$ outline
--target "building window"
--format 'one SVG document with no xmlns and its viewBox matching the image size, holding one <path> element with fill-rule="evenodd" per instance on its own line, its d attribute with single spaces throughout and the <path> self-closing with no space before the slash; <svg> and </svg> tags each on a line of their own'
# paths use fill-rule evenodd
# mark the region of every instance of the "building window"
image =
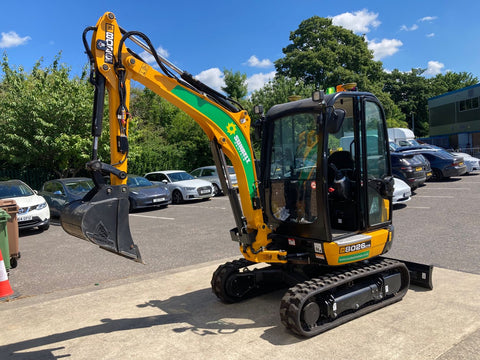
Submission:
<svg viewBox="0 0 480 360">
<path fill-rule="evenodd" d="M 469 99 L 463 100 L 459 102 L 459 110 L 462 111 L 466 111 L 478 108 L 479 106 L 479 99 L 478 97 L 474 97 Z"/>
</svg>

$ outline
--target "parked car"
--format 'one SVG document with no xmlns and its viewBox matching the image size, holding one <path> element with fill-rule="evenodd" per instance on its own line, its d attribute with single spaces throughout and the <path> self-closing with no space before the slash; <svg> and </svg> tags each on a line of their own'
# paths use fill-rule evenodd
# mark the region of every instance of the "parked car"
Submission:
<svg viewBox="0 0 480 360">
<path fill-rule="evenodd" d="M 218 195 L 222 193 L 222 188 L 218 174 L 216 166 L 204 166 L 206 167 L 201 167 L 194 170 L 189 173 L 196 178 L 199 178 L 211 182 L 214 188 L 214 195 Z M 228 166 L 228 173 L 231 183 L 233 187 L 238 187 L 237 178 L 233 166 Z"/>
<path fill-rule="evenodd" d="M 472 156 L 469 154 L 461 152 L 450 152 L 452 155 L 457 156 L 462 156 L 464 160 L 467 170 L 465 174 L 468 174 L 474 171 L 479 170 L 480 170 L 480 159 Z"/>
<path fill-rule="evenodd" d="M 129 207 L 130 211 L 138 209 L 158 206 L 161 207 L 166 207 L 172 202 L 171 193 L 167 186 L 163 184 L 152 182 L 146 178 L 138 175 L 128 174 L 127 180 L 127 184 L 129 188 L 129 201 L 130 205 Z M 110 185 L 110 176 L 105 176 L 104 178 L 106 183 Z"/>
<path fill-rule="evenodd" d="M 423 146 L 410 146 L 397 148 L 397 151 L 401 152 L 420 153 L 428 160 L 431 166 L 433 175 L 432 174 L 432 179 L 439 180 L 462 175 L 466 173 L 467 169 L 463 157 L 454 155 L 443 149 L 429 145 L 425 145 Z"/>
<path fill-rule="evenodd" d="M 415 159 L 419 159 L 417 160 L 422 163 L 426 174 L 426 180 L 428 181 L 432 176 L 433 175 L 430 163 L 422 154 L 417 153 L 413 155 Z"/>
<path fill-rule="evenodd" d="M 38 193 L 45 198 L 49 206 L 50 212 L 50 216 L 53 217 L 59 218 L 63 207 L 72 201 L 82 199 L 94 186 L 92 179 L 84 177 L 77 177 L 75 178 L 70 178 L 56 179 L 45 182 Z"/>
<path fill-rule="evenodd" d="M 394 190 L 392 202 L 393 205 L 403 204 L 411 199 L 411 189 L 409 185 L 405 182 L 395 177 L 394 180 Z"/>
<path fill-rule="evenodd" d="M 158 206 L 163 207 L 167 207 L 172 201 L 171 193 L 167 186 L 163 184 L 153 183 L 144 177 L 136 175 L 129 174 L 127 180 L 127 184 L 129 187 L 129 192 L 130 210 Z"/>
<path fill-rule="evenodd" d="M 46 230 L 49 228 L 50 220 L 50 212 L 46 200 L 21 180 L 0 181 L 0 199 L 11 199 L 15 200 L 19 208 L 17 215 L 18 227 L 20 229 L 31 229 L 36 227 L 41 230 Z"/>
<path fill-rule="evenodd" d="M 400 179 L 407 183 L 411 188 L 413 190 L 424 184 L 426 180 L 426 172 L 424 167 L 424 163 L 412 153 L 391 152 L 391 157 L 392 173 L 395 177 Z"/>
<path fill-rule="evenodd" d="M 172 195 L 172 203 L 177 204 L 184 202 L 182 201 L 200 199 L 208 199 L 214 196 L 214 189 L 212 183 L 208 181 L 200 179 L 196 179 L 191 175 L 185 171 L 181 170 L 169 170 L 165 171 L 158 171 L 145 174 L 145 178 L 146 178 L 153 182 L 158 182 L 166 184 Z"/>
</svg>

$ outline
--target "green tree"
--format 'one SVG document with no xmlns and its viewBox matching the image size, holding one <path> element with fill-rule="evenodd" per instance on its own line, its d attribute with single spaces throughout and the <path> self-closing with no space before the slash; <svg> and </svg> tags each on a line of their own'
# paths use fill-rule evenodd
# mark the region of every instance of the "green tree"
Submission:
<svg viewBox="0 0 480 360">
<path fill-rule="evenodd" d="M 428 99 L 431 95 L 429 88 L 429 81 L 423 75 L 426 69 L 413 69 L 409 72 L 402 72 L 396 69 L 390 73 L 385 75 L 385 81 L 383 90 L 388 93 L 392 99 L 404 115 L 410 129 L 414 129 L 416 136 L 428 136 Z"/>
<path fill-rule="evenodd" d="M 373 60 L 373 52 L 369 50 L 364 37 L 356 35 L 351 31 L 341 27 L 332 25 L 331 19 L 314 16 L 301 22 L 298 29 L 290 33 L 290 39 L 292 43 L 283 49 L 284 57 L 274 62 L 278 74 L 293 78 L 301 79 L 308 84 L 313 84 L 318 88 L 323 89 L 343 83 L 356 82 L 361 90 L 367 90 L 369 85 L 378 81 L 383 77 L 382 62 Z"/>
<path fill-rule="evenodd" d="M 79 170 L 83 168 L 91 153 L 91 122 L 93 98 L 93 87 L 88 83 L 85 72 L 79 77 L 70 78 L 70 69 L 65 65 L 60 63 L 60 54 L 56 56 L 52 64 L 43 68 L 41 59 L 28 74 L 22 67 L 12 68 L 5 53 L 2 62 L 3 77 L 0 86 L 0 110 L 3 119 L 0 125 L 0 159 L 10 166 L 25 168 L 31 167 L 52 169 L 60 176 L 74 175 Z M 107 154 L 105 147 L 99 150 L 101 154 Z"/>
<path fill-rule="evenodd" d="M 297 95 L 303 98 L 307 98 L 311 97 L 312 93 L 315 89 L 314 85 L 307 84 L 302 80 L 298 80 L 294 78 L 289 78 L 278 74 L 274 79 L 265 84 L 261 89 L 254 91 L 251 95 L 251 105 L 250 114 L 253 114 L 253 106 L 258 105 L 263 105 L 265 112 L 274 105 L 288 102 L 290 96 Z"/>
<path fill-rule="evenodd" d="M 130 112 L 132 116 L 129 129 L 129 141 L 130 145 L 129 156 L 129 172 L 142 175 L 147 172 L 158 170 L 177 169 L 191 170 L 199 166 L 210 164 L 212 160 L 208 139 L 201 128 L 191 117 L 150 90 L 146 88 L 142 89 L 132 89 L 130 105 Z"/>
<path fill-rule="evenodd" d="M 430 91 L 432 96 L 436 96 L 444 93 L 454 91 L 459 89 L 477 84 L 479 82 L 478 78 L 474 76 L 470 73 L 464 72 L 457 73 L 453 72 L 448 72 L 445 74 L 437 74 L 434 78 L 430 79 L 431 87 Z"/>
<path fill-rule="evenodd" d="M 238 101 L 242 99 L 247 95 L 248 91 L 246 80 L 247 80 L 247 74 L 242 74 L 238 71 L 234 73 L 233 71 L 224 69 L 226 70 L 223 71 L 224 75 L 225 87 L 220 88 L 232 99 Z"/>
</svg>

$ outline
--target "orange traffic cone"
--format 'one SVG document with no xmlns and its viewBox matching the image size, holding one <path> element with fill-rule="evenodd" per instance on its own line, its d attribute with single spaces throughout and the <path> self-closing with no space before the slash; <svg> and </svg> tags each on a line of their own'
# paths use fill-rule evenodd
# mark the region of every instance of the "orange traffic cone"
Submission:
<svg viewBox="0 0 480 360">
<path fill-rule="evenodd" d="M 6 269 L 2 255 L 1 250 L 0 251 L 0 300 L 4 300 L 4 298 L 8 297 L 14 294 L 14 292 L 11 287 L 9 282 L 8 277 L 6 270 Z"/>
</svg>

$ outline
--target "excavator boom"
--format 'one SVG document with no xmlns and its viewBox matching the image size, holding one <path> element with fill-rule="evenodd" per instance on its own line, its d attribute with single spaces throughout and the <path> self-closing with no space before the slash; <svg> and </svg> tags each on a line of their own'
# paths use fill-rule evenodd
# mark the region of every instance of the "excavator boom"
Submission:
<svg viewBox="0 0 480 360">
<path fill-rule="evenodd" d="M 139 260 L 139 254 L 129 235 L 123 235 L 128 228 L 128 216 L 125 216 L 127 203 L 121 196 L 125 195 L 126 176 L 128 164 L 128 148 L 130 80 L 137 81 L 191 116 L 201 127 L 210 141 L 214 160 L 225 187 L 224 192 L 229 195 L 236 225 L 231 233 L 233 238 L 240 243 L 242 252 L 247 259 L 256 262 L 285 262 L 285 251 L 267 250 L 269 229 L 264 222 L 259 200 L 258 184 L 250 133 L 251 120 L 247 112 L 234 102 L 194 78 L 190 74 L 179 69 L 156 53 L 155 49 L 145 34 L 135 31 L 129 32 L 120 28 L 113 13 L 107 12 L 100 18 L 95 27 L 88 27 L 84 33 L 84 43 L 92 65 L 92 81 L 95 86 L 95 96 L 92 126 L 93 143 L 92 160 L 87 166 L 92 172 L 96 186 L 91 194 L 83 201 L 75 202 L 66 207 L 62 216 L 62 225 L 67 232 L 77 237 L 94 242 L 100 246 L 134 259 Z M 102 120 L 105 89 L 109 97 L 109 116 L 111 165 L 105 164 L 97 159 L 97 148 L 102 129 Z M 124 44 L 130 39 L 154 56 L 162 73 L 153 68 Z M 237 176 L 239 196 L 229 187 L 225 156 L 231 161 Z M 111 185 L 106 185 L 102 179 L 101 172 L 110 173 Z M 90 48 L 85 36 L 88 31 L 93 31 Z M 117 221 L 105 221 L 106 216 L 114 216 Z M 124 248 L 130 249 L 126 254 Z"/>
</svg>

